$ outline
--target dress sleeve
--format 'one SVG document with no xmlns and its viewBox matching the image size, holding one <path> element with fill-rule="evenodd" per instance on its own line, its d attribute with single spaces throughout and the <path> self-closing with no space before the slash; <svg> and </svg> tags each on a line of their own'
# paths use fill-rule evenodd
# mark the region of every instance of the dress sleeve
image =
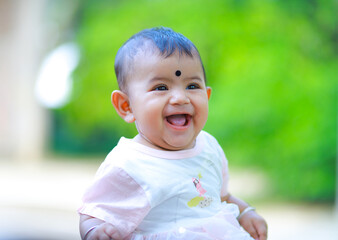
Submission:
<svg viewBox="0 0 338 240">
<path fill-rule="evenodd" d="M 97 176 L 93 184 L 86 192 L 83 197 L 83 205 L 78 209 L 79 213 L 88 215 L 102 220 L 111 224 L 116 227 L 120 234 L 121 238 L 124 238 L 133 232 L 150 210 L 150 205 L 146 195 L 142 187 L 122 169 L 118 167 L 113 167 L 108 171 L 104 171 L 101 176 Z"/>
</svg>

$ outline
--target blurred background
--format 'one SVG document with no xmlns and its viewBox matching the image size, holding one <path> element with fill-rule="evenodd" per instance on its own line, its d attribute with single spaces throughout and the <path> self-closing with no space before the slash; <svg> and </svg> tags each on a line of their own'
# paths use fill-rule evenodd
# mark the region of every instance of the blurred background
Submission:
<svg viewBox="0 0 338 240">
<path fill-rule="evenodd" d="M 158 26 L 169 27 L 189 38 L 198 48 L 205 66 L 208 85 L 213 88 L 208 122 L 204 128 L 219 140 L 229 160 L 231 178 L 229 191 L 257 207 L 259 213 L 265 217 L 269 225 L 269 239 L 338 239 L 337 177 L 337 113 L 338 35 L 337 22 L 338 2 L 334 0 L 184 0 L 180 1 L 160 0 L 28 0 L 0 0 L 0 210 L 0 239 L 79 239 L 77 208 L 84 190 L 91 181 L 99 165 L 121 136 L 132 137 L 136 134 L 135 126 L 126 124 L 115 112 L 110 102 L 110 94 L 117 86 L 113 68 L 115 55 L 119 47 L 133 34 L 143 29 Z"/>
</svg>

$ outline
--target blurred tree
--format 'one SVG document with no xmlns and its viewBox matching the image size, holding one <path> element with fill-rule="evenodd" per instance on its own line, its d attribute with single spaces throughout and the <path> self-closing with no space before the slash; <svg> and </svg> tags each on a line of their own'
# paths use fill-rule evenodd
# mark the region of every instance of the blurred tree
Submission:
<svg viewBox="0 0 338 240">
<path fill-rule="evenodd" d="M 334 197 L 335 174 L 337 62 L 337 32 L 335 18 L 337 3 L 333 1 L 275 1 L 265 0 L 259 1 L 217 0 L 207 1 L 197 0 L 169 1 L 129 1 L 87 0 L 82 3 L 78 18 L 77 41 L 82 49 L 82 60 L 74 75 L 74 90 L 72 100 L 67 106 L 54 112 L 55 118 L 55 133 L 54 146 L 57 151 L 107 152 L 116 144 L 120 136 L 132 137 L 136 132 L 134 126 L 125 123 L 115 114 L 110 102 L 110 94 L 117 86 L 113 68 L 114 57 L 119 47 L 133 34 L 143 29 L 158 26 L 166 26 L 182 33 L 194 42 L 199 49 L 206 68 L 208 83 L 213 88 L 209 119 L 205 129 L 214 135 L 223 147 L 232 165 L 247 166 L 263 168 L 271 179 L 273 194 L 293 199 L 332 201 Z"/>
</svg>

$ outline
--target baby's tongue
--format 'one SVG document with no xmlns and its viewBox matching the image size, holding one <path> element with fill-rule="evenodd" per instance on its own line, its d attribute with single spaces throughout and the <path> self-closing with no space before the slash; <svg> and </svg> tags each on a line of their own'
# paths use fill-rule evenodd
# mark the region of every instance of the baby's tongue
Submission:
<svg viewBox="0 0 338 240">
<path fill-rule="evenodd" d="M 186 122 L 186 118 L 184 114 L 181 114 L 177 115 L 172 115 L 167 117 L 167 120 L 170 124 L 178 126 L 184 126 Z"/>
</svg>

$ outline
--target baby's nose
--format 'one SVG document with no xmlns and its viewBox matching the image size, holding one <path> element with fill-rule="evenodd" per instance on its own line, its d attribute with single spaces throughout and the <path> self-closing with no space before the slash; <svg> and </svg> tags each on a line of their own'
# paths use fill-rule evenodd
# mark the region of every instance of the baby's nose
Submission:
<svg viewBox="0 0 338 240">
<path fill-rule="evenodd" d="M 171 92 L 173 93 L 172 94 L 170 100 L 170 104 L 176 105 L 175 104 L 181 105 L 182 104 L 186 104 L 190 103 L 190 101 L 189 97 L 188 97 L 186 92 L 183 90 L 175 90 Z"/>
</svg>

